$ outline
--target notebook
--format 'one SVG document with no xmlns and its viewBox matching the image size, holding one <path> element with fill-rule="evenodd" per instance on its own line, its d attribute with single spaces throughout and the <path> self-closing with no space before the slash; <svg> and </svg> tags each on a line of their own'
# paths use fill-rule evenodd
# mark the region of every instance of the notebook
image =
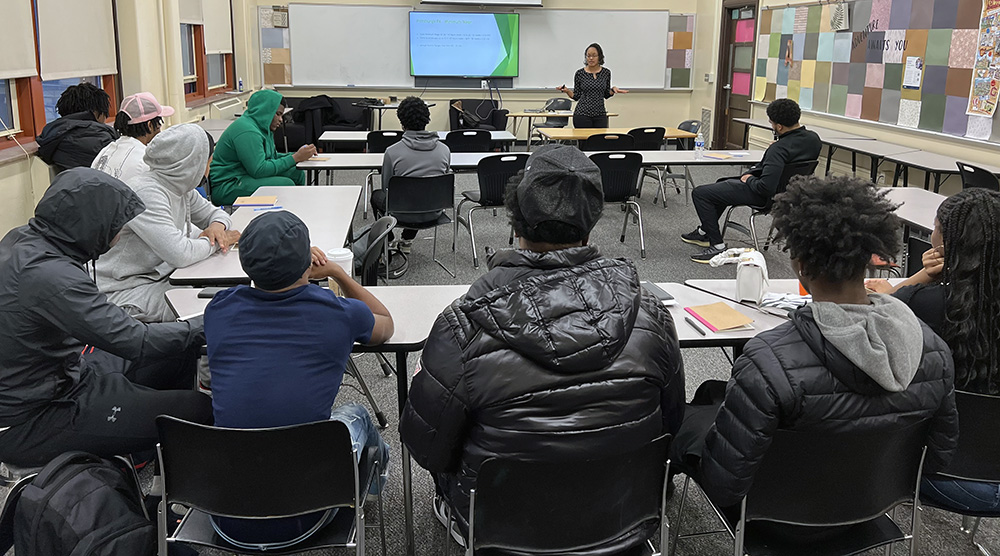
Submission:
<svg viewBox="0 0 1000 556">
<path fill-rule="evenodd" d="M 718 302 L 705 305 L 686 307 L 684 310 L 693 316 L 712 331 L 715 332 L 729 330 L 748 329 L 752 329 L 752 325 L 753 319 L 739 312 L 723 302 Z"/>
<path fill-rule="evenodd" d="M 263 195 L 261 196 L 246 196 L 238 197 L 234 202 L 232 206 L 237 207 L 242 207 L 247 206 L 251 207 L 256 206 L 273 206 L 277 201 L 277 195 Z"/>
</svg>

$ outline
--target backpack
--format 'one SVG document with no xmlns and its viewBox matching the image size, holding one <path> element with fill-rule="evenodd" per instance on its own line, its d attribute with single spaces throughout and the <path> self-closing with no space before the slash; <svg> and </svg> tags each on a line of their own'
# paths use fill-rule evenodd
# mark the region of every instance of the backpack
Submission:
<svg viewBox="0 0 1000 556">
<path fill-rule="evenodd" d="M 125 472 L 106 460 L 84 452 L 67 452 L 52 460 L 22 492 L 14 516 L 14 544 L 16 556 L 110 556 L 114 555 L 151 556 L 156 553 L 156 527 L 145 515 L 138 486 Z"/>
</svg>

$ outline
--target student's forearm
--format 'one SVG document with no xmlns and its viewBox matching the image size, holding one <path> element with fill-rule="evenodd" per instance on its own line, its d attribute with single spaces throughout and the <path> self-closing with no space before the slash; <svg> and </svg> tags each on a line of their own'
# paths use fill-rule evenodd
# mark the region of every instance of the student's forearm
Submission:
<svg viewBox="0 0 1000 556">
<path fill-rule="evenodd" d="M 386 316 L 391 318 L 389 311 L 375 296 L 351 278 L 337 280 L 336 278 L 330 277 L 337 281 L 344 293 L 346 297 L 358 300 L 365 304 L 371 310 L 374 315 Z"/>
<path fill-rule="evenodd" d="M 893 288 L 889 293 L 893 293 L 906 286 L 929 284 L 934 281 L 924 268 L 906 279 L 895 286 Z"/>
</svg>

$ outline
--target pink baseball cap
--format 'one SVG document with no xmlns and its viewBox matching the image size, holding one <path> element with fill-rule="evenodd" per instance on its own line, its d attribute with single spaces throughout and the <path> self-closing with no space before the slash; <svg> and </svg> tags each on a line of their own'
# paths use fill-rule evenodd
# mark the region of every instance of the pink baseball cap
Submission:
<svg viewBox="0 0 1000 556">
<path fill-rule="evenodd" d="M 176 112 L 171 106 L 162 106 L 150 92 L 141 92 L 136 94 L 125 97 L 122 101 L 120 111 L 125 113 L 130 117 L 128 124 L 132 125 L 149 121 L 157 117 L 167 117 L 172 115 Z"/>
</svg>

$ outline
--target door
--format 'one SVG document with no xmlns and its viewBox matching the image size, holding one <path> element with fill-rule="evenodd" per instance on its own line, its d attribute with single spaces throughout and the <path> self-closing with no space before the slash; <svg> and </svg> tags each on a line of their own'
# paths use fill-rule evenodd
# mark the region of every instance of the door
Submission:
<svg viewBox="0 0 1000 556">
<path fill-rule="evenodd" d="M 752 94 L 754 54 L 757 27 L 756 23 L 757 5 L 730 1 L 723 2 L 723 15 L 718 73 L 718 82 L 721 86 L 717 88 L 713 149 L 744 149 L 745 125 L 733 122 L 734 118 L 750 118 L 750 103 Z"/>
</svg>

